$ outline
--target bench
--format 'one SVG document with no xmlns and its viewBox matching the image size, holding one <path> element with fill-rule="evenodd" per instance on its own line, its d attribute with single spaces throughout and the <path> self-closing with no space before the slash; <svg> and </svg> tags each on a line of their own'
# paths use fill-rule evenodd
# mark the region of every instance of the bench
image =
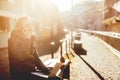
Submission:
<svg viewBox="0 0 120 80">
<path fill-rule="evenodd" d="M 47 75 L 41 72 L 36 72 L 38 71 L 34 72 L 33 72 L 30 74 L 38 76 L 42 78 L 44 79 L 42 80 L 48 80 L 52 78 L 56 78 L 53 80 L 57 80 L 68 79 L 69 80 L 70 78 L 70 60 L 67 59 L 66 58 L 64 63 L 60 62 L 60 59 L 55 59 L 51 58 L 53 59 L 49 59 L 44 62 L 45 65 L 51 69 L 52 69 L 49 75 Z"/>
</svg>

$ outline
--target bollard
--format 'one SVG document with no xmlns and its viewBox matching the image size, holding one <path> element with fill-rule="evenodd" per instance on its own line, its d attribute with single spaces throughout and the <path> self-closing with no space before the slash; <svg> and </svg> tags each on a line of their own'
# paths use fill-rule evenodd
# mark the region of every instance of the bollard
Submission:
<svg viewBox="0 0 120 80">
<path fill-rule="evenodd" d="M 62 55 L 63 52 L 62 51 L 63 47 L 62 49 L 62 44 L 63 40 L 60 40 L 60 53 L 61 59 L 60 57 L 60 62 L 63 62 L 64 64 L 65 60 Z"/>
<path fill-rule="evenodd" d="M 62 44 L 63 40 L 60 40 L 60 57 L 62 57 Z"/>
<path fill-rule="evenodd" d="M 51 42 L 51 58 L 54 58 L 54 50 L 53 52 L 54 48 L 53 48 L 55 44 L 54 42 Z"/>
<path fill-rule="evenodd" d="M 66 40 L 66 55 L 67 53 L 67 38 Z"/>
<path fill-rule="evenodd" d="M 69 52 L 71 47 L 70 46 L 70 31 L 69 34 Z"/>
</svg>

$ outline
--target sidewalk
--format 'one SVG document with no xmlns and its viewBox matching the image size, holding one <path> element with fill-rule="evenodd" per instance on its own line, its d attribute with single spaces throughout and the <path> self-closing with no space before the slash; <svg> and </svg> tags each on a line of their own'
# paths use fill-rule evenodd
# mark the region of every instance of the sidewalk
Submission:
<svg viewBox="0 0 120 80">
<path fill-rule="evenodd" d="M 84 33 L 82 33 L 82 39 L 81 37 L 82 43 L 82 47 L 87 51 L 87 55 L 78 55 L 72 50 L 70 50 L 74 56 L 74 58 L 70 53 L 69 51 L 68 54 L 68 55 L 72 63 L 71 62 L 70 71 L 70 80 L 120 80 L 120 59 L 109 50 L 103 43 L 99 41 L 99 39 L 94 36 L 91 36 Z M 50 58 L 52 56 L 48 55 L 47 55 L 48 57 L 46 58 Z M 55 55 L 57 55 L 56 53 Z M 66 55 L 65 57 L 67 57 Z M 43 58 L 42 56 L 41 58 Z M 45 60 L 45 57 L 44 58 Z"/>
<path fill-rule="evenodd" d="M 84 59 L 91 65 L 92 65 L 95 70 L 100 74 L 101 74 L 102 77 L 106 80 L 111 80 L 111 79 L 115 80 L 119 80 L 120 78 L 120 58 L 119 58 L 110 51 L 103 43 L 98 40 L 99 39 L 93 36 L 89 36 L 85 34 L 83 34 L 83 40 L 82 38 L 83 43 L 83 47 L 87 50 L 87 56 L 83 56 Z"/>
</svg>

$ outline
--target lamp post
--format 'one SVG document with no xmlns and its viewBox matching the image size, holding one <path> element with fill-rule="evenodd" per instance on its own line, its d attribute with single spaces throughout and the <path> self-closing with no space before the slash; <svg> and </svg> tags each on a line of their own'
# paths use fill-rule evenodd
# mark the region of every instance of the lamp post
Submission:
<svg viewBox="0 0 120 80">
<path fill-rule="evenodd" d="M 54 58 L 54 52 L 53 54 L 54 50 L 53 52 L 55 43 L 53 42 L 51 42 L 51 58 Z"/>
<path fill-rule="evenodd" d="M 67 40 L 69 36 L 69 30 L 65 28 L 62 30 L 66 33 L 65 37 L 66 49 L 66 54 L 67 52 Z"/>
<path fill-rule="evenodd" d="M 72 24 L 71 26 L 71 47 L 72 49 L 73 39 L 73 33 Z"/>
<path fill-rule="evenodd" d="M 70 28 L 71 30 L 70 29 L 71 33 L 71 48 L 72 48 L 73 36 L 73 27 L 72 29 L 73 23 L 73 0 L 71 2 L 71 8 L 72 6 L 71 11 L 71 23 Z"/>
</svg>

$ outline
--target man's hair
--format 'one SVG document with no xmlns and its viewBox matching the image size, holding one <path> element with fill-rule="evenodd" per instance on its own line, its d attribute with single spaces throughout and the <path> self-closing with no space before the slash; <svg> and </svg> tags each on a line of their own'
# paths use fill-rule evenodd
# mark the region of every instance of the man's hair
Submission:
<svg viewBox="0 0 120 80">
<path fill-rule="evenodd" d="M 30 36 L 31 35 L 32 36 L 33 32 L 32 31 L 28 31 L 28 29 L 26 29 L 28 23 L 29 24 L 32 25 L 30 24 L 31 23 L 30 18 L 27 16 L 20 17 L 16 20 L 16 26 L 15 26 L 15 29 L 12 31 L 17 33 L 14 33 L 14 35 L 18 35 L 21 34 L 27 37 L 28 35 Z M 31 29 L 33 28 L 30 26 Z M 10 34 L 13 35 L 13 33 Z M 18 32 L 18 31 L 20 31 Z M 21 32 L 19 33 L 19 32 Z"/>
<path fill-rule="evenodd" d="M 23 17 L 19 17 L 16 21 L 16 25 L 15 29 L 20 30 L 22 30 L 25 25 L 25 21 L 28 20 L 26 21 L 30 21 L 30 18 L 27 16 L 21 16 Z"/>
</svg>

